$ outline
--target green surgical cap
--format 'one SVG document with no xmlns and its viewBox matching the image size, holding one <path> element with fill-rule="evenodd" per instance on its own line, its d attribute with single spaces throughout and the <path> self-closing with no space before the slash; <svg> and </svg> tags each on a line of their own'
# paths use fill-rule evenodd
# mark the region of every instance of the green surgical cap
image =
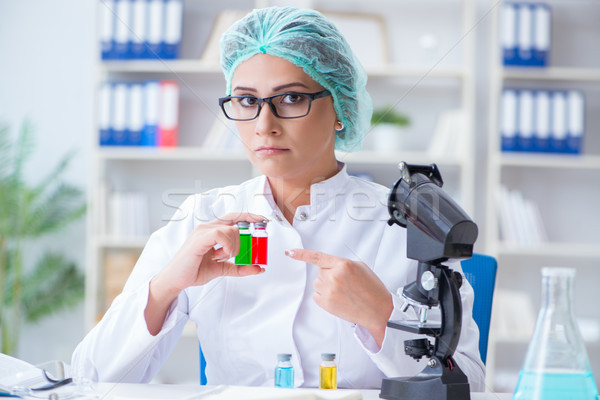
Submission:
<svg viewBox="0 0 600 400">
<path fill-rule="evenodd" d="M 300 67 L 314 80 L 331 92 L 335 111 L 339 120 L 344 123 L 344 128 L 336 134 L 335 149 L 347 152 L 360 150 L 363 137 L 368 131 L 373 108 L 371 99 L 366 89 L 367 75 L 363 68 L 343 36 L 331 21 L 315 10 L 289 7 L 270 7 L 255 10 L 231 26 L 221 37 L 221 64 L 227 84 L 227 94 L 231 95 L 231 81 L 235 70 L 243 62 L 257 54 L 268 54 L 282 58 Z"/>
</svg>

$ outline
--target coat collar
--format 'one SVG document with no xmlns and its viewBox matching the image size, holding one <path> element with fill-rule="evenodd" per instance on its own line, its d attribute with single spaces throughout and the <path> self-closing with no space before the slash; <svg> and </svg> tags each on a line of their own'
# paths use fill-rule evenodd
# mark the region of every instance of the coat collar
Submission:
<svg viewBox="0 0 600 400">
<path fill-rule="evenodd" d="M 311 185 L 311 203 L 309 207 L 321 208 L 332 200 L 339 193 L 343 192 L 347 186 L 349 178 L 346 165 L 338 160 L 338 173 L 330 178 Z M 270 185 L 264 174 L 257 179 L 256 184 L 257 184 L 250 212 L 256 213 L 264 216 L 270 219 L 275 218 L 278 216 L 282 217 L 281 212 L 275 202 L 273 196 Z"/>
</svg>

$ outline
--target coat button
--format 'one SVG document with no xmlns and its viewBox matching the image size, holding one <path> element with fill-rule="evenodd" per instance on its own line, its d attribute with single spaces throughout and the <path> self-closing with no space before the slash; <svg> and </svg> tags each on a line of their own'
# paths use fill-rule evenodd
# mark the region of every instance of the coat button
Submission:
<svg viewBox="0 0 600 400">
<path fill-rule="evenodd" d="M 282 220 L 281 216 L 277 214 L 276 213 L 275 217 L 277 221 L 281 222 Z"/>
<path fill-rule="evenodd" d="M 308 216 L 305 212 L 301 212 L 298 217 L 299 220 L 304 221 L 308 218 Z"/>
</svg>

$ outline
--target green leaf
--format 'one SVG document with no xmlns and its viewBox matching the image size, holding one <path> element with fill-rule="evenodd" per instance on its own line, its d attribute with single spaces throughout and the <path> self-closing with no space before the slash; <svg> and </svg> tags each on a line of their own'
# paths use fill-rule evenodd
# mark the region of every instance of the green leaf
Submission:
<svg viewBox="0 0 600 400">
<path fill-rule="evenodd" d="M 2 277 L 2 281 L 0 282 L 2 291 L 2 297 L 0 300 L 4 306 L 13 304 L 13 288 L 15 281 L 15 277 L 13 265 L 15 258 L 13 249 L 3 248 L 0 251 L 0 258 L 1 256 L 0 265 L 3 269 L 0 273 Z"/>
<path fill-rule="evenodd" d="M 36 196 L 35 192 L 30 194 L 33 196 L 29 200 L 29 211 L 25 217 L 23 235 L 29 237 L 35 237 L 56 231 L 85 214 L 86 207 L 83 194 L 81 190 L 73 186 L 65 184 L 60 184 L 50 193 Z"/>
<path fill-rule="evenodd" d="M 35 145 L 35 141 L 33 135 L 33 125 L 29 120 L 25 120 L 21 127 L 21 129 L 14 147 L 14 152 L 12 162 L 12 172 L 11 177 L 14 182 L 23 182 L 23 169 L 24 165 L 33 152 Z"/>
<path fill-rule="evenodd" d="M 5 238 L 9 241 L 18 241 L 22 238 L 28 237 L 32 238 L 59 230 L 68 224 L 84 215 L 86 207 L 84 193 L 76 187 L 62 183 L 59 179 L 73 157 L 72 153 L 66 155 L 48 174 L 37 186 L 30 186 L 23 180 L 22 171 L 25 162 L 33 150 L 34 143 L 31 124 L 26 120 L 15 143 L 11 145 L 7 127 L 0 129 L 0 154 L 8 161 L 2 165 L 10 165 L 0 177 L 0 239 Z"/>
<path fill-rule="evenodd" d="M 11 153 L 12 145 L 10 138 L 10 130 L 8 125 L 2 124 L 0 127 L 0 160 L 3 160 L 0 163 L 0 182 L 6 178 L 9 174 L 12 167 L 11 159 L 12 155 Z"/>
<path fill-rule="evenodd" d="M 1 334 L 4 348 L 16 345 L 21 320 L 24 316 L 27 321 L 35 321 L 46 315 L 77 303 L 84 297 L 84 278 L 73 263 L 58 254 L 46 253 L 32 269 L 23 264 L 22 243 L 26 240 L 57 231 L 84 214 L 86 209 L 84 194 L 79 188 L 62 182 L 62 175 L 72 158 L 72 154 L 65 155 L 55 167 L 47 169 L 47 175 L 36 185 L 29 184 L 24 178 L 24 170 L 33 152 L 35 143 L 33 132 L 33 126 L 29 121 L 25 121 L 20 128 L 18 136 L 13 141 L 8 126 L 0 124 L 0 322 L 3 333 L 9 317 L 16 322 L 10 324 L 15 329 L 14 340 Z"/>
<path fill-rule="evenodd" d="M 22 186 L 15 182 L 9 179 L 4 179 L 0 181 L 0 237 L 5 238 L 9 238 L 14 237 L 15 227 L 18 225 L 17 220 L 20 214 L 20 198 L 19 193 L 22 192 Z"/>
<path fill-rule="evenodd" d="M 76 304 L 84 298 L 84 275 L 79 271 L 74 263 L 69 261 L 62 255 L 48 252 L 40 259 L 31 273 L 27 275 L 24 281 L 22 302 L 25 317 L 28 322 L 35 322 L 44 316 Z"/>
<path fill-rule="evenodd" d="M 48 191 L 50 187 L 54 186 L 59 183 L 60 183 L 60 179 L 63 173 L 66 169 L 74 154 L 70 152 L 60 160 L 56 167 L 49 172 L 41 181 L 41 183 L 34 187 L 32 191 L 35 197 L 42 195 Z"/>
<path fill-rule="evenodd" d="M 407 126 L 411 123 L 409 117 L 403 114 L 396 111 L 392 106 L 388 106 L 390 107 L 385 107 L 374 110 L 372 115 L 371 122 L 372 125 L 382 124 L 386 123 L 395 125 L 400 126 Z"/>
</svg>

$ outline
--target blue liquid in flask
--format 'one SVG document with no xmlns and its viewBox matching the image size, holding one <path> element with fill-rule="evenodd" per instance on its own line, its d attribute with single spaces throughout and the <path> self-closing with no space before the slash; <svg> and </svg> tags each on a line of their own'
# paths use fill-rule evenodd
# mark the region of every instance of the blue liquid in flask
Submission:
<svg viewBox="0 0 600 400">
<path fill-rule="evenodd" d="M 275 370 L 275 387 L 290 388 L 294 388 L 294 371 L 292 366 L 286 367 L 282 367 L 278 366 Z"/>
<path fill-rule="evenodd" d="M 518 388 L 513 397 L 514 400 L 598 400 L 598 392 L 591 372 L 573 373 L 568 372 L 564 373 L 556 372 L 552 373 L 548 372 L 543 372 L 521 371 L 517 387 Z"/>
<path fill-rule="evenodd" d="M 598 400 L 598 391 L 592 374 L 583 340 L 578 329 L 573 308 L 573 282 L 575 275 L 575 269 L 571 268 L 543 267 L 542 272 L 542 303 L 533 336 L 530 342 L 514 395 L 512 400 Z"/>
</svg>

